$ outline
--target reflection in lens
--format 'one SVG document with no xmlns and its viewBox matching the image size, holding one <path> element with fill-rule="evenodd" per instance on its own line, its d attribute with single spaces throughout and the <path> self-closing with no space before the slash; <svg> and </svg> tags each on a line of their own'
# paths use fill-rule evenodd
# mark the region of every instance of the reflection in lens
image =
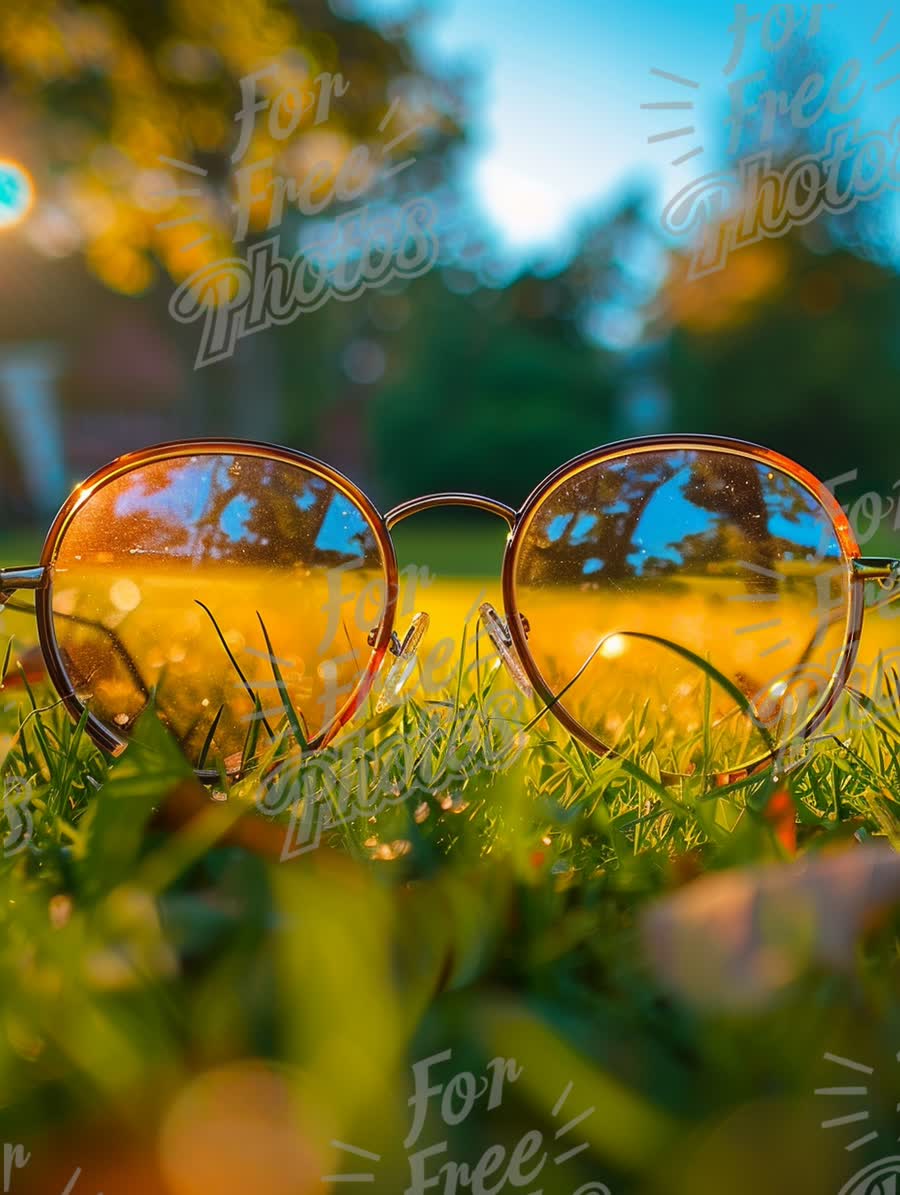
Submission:
<svg viewBox="0 0 900 1195">
<path fill-rule="evenodd" d="M 259 730 L 262 740 L 283 727 L 291 704 L 308 739 L 324 729 L 349 700 L 372 654 L 366 637 L 383 619 L 387 597 L 385 560 L 372 527 L 356 504 L 331 482 L 300 465 L 254 456 L 201 453 L 142 465 L 102 485 L 79 507 L 62 535 L 52 569 L 52 605 L 57 643 L 74 691 L 100 721 L 123 737 L 153 695 L 160 715 L 196 764 L 215 722 L 206 766 L 244 750 L 248 736 Z"/>
<path fill-rule="evenodd" d="M 558 483 L 536 507 L 523 531 L 513 570 L 517 604 L 530 626 L 528 648 L 546 684 L 555 695 L 572 682 L 561 702 L 562 708 L 601 743 L 627 753 L 652 750 L 665 771 L 722 773 L 758 759 L 802 729 L 823 704 L 841 652 L 849 614 L 849 573 L 830 517 L 810 490 L 778 468 L 722 449 L 642 450 L 591 465 Z"/>
</svg>

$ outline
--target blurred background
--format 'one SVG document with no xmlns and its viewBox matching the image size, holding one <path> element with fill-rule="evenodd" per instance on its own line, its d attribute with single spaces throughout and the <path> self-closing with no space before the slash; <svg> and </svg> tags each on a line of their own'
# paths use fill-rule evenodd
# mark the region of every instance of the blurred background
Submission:
<svg viewBox="0 0 900 1195">
<path fill-rule="evenodd" d="M 121 0 L 0 0 L 0 564 L 33 564 L 50 520 L 72 485 L 120 453 L 183 436 L 235 436 L 279 442 L 321 457 L 349 474 L 381 508 L 440 489 L 477 490 L 516 505 L 558 464 L 604 441 L 677 430 L 758 440 L 832 480 L 843 503 L 874 492 L 856 528 L 870 555 L 893 547 L 900 462 L 900 223 L 893 189 L 731 253 L 721 271 L 689 278 L 692 246 L 663 230 L 663 209 L 684 186 L 761 150 L 783 165 L 822 148 L 841 122 L 888 131 L 900 100 L 900 19 L 877 0 L 756 8 L 736 51 L 735 6 L 710 0 Z M 567 757 L 470 798 L 403 825 L 417 852 L 406 860 L 361 825 L 359 850 L 387 848 L 397 890 L 319 851 L 309 869 L 270 868 L 248 853 L 159 834 L 142 860 L 144 822 L 184 766 L 162 754 L 158 774 L 133 751 L 100 796 L 58 712 L 34 762 L 19 745 L 22 775 L 50 771 L 43 833 L 59 840 L 28 870 L 0 869 L 0 1091 L 4 1142 L 37 1141 L 31 1170 L 11 1190 L 63 1191 L 77 1162 L 82 1192 L 314 1192 L 343 1160 L 315 1146 L 335 1135 L 386 1158 L 376 1190 L 402 1190 L 409 1063 L 452 1046 L 459 1071 L 514 1053 L 528 1076 L 495 1121 L 454 1129 L 450 1155 L 470 1158 L 551 1119 L 561 1090 L 576 1082 L 567 1116 L 597 1105 L 579 1175 L 644 1195 L 734 1192 L 834 1190 L 851 1162 L 809 1094 L 830 1078 L 823 1050 L 886 1065 L 873 1123 L 896 1135 L 896 923 L 848 975 L 800 987 L 773 1019 L 698 1013 L 663 999 L 636 959 L 634 908 L 661 888 L 683 884 L 704 868 L 776 857 L 767 813 L 732 818 L 728 800 L 699 804 L 698 826 L 654 839 L 644 790 L 615 787 L 609 815 L 604 777 Z M 418 198 L 433 206 L 436 259 L 419 277 L 392 279 L 236 340 L 233 353 L 197 369 L 202 320 L 180 323 L 169 310 L 178 289 L 277 234 L 283 258 L 328 237 L 360 205 L 387 221 Z M 399 554 L 470 587 L 426 590 L 420 603 L 457 632 L 483 577 L 496 577 L 505 525 L 480 514 L 440 528 L 436 512 L 398 529 Z M 899 842 L 895 737 L 889 770 L 848 797 L 851 766 L 839 757 L 803 807 L 802 833 L 829 843 L 879 833 Z M 343 201 L 338 181 L 352 162 L 389 163 Z M 805 902 L 778 906 L 788 933 L 806 943 Z M 747 120 L 731 127 L 729 88 L 746 75 Z M 297 1158 L 289 1095 L 313 1126 Z M 546 1195 L 569 1195 L 576 1183 L 544 1171 Z M 275 210 L 277 180 L 307 201 Z M 440 977 L 451 991 L 417 1033 Z M 259 105 L 251 137 L 238 115 L 248 96 Z M 245 168 L 253 167 L 254 199 L 240 203 Z M 237 1059 L 278 1058 L 265 1074 Z M 413 862 L 434 884 L 406 884 Z M 866 169 L 843 178 L 866 192 Z M 802 102 L 762 101 L 767 88 Z M 363 249 L 344 244 L 348 267 Z"/>
<path fill-rule="evenodd" d="M 874 2 L 829 6 L 812 32 L 798 5 L 748 26 L 739 67 L 725 74 L 736 41 L 731 8 L 705 0 L 674 6 L 647 0 L 621 6 L 584 0 L 412 3 L 408 0 L 98 0 L 5 0 L 0 15 L 0 517 L 10 548 L 33 543 L 72 484 L 122 451 L 191 434 L 241 436 L 284 443 L 323 457 L 351 475 L 381 507 L 437 489 L 475 489 L 517 505 L 549 471 L 578 452 L 616 438 L 675 430 L 713 432 L 760 441 L 794 457 L 826 479 L 859 470 L 838 492 L 842 501 L 871 488 L 887 495 L 900 474 L 897 199 L 893 191 L 732 253 L 722 271 L 689 280 L 689 248 L 662 231 L 663 206 L 686 183 L 763 147 L 779 162 L 820 147 L 841 117 L 829 111 L 800 129 L 779 109 L 768 132 L 749 116 L 739 145 L 730 137 L 728 86 L 744 73 L 765 72 L 764 86 L 793 93 L 819 71 L 828 85 L 849 57 L 861 59 L 853 117 L 865 129 L 888 129 L 900 95 L 891 55 L 900 36 Z M 360 202 L 393 212 L 410 197 L 427 197 L 436 210 L 437 261 L 420 278 L 394 280 L 238 340 L 231 357 L 195 369 L 201 324 L 178 323 L 168 312 L 172 294 L 187 278 L 278 232 L 284 257 Z M 238 170 L 249 162 L 301 188 L 315 170 L 322 216 L 305 215 L 289 202 L 276 219 L 270 195 L 249 204 L 249 234 L 236 240 Z M 406 165 L 354 202 L 339 202 L 334 177 L 360 144 Z M 268 66 L 253 138 L 236 165 L 242 80 Z M 291 108 L 324 75 L 341 76 L 346 90 L 323 107 Z M 286 94 L 296 128 L 280 141 L 266 118 L 273 102 Z M 475 540 L 450 565 L 482 572 Z M 691 113 L 664 107 L 689 98 Z"/>
</svg>

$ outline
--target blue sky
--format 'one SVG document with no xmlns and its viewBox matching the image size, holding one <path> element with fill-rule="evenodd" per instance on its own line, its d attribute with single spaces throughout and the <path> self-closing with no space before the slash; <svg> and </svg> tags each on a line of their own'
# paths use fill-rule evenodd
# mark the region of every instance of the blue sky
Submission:
<svg viewBox="0 0 900 1195">
<path fill-rule="evenodd" d="M 684 564 L 686 543 L 692 536 L 713 536 L 724 516 L 697 504 L 686 492 L 694 475 L 695 453 L 689 453 L 685 464 L 667 476 L 657 479 L 633 535 L 633 543 L 637 550 L 628 556 L 628 562 L 640 576 L 648 561 L 668 560 L 678 564 Z M 771 485 L 767 479 L 773 476 L 768 465 L 757 465 L 756 469 L 767 514 L 765 529 L 769 535 L 786 540 L 783 559 L 790 560 L 805 554 L 811 560 L 816 553 L 835 559 L 840 553 L 834 537 L 828 533 L 820 508 L 812 496 L 793 485 Z M 545 532 L 551 542 L 565 541 L 567 546 L 593 541 L 601 552 L 607 531 L 597 527 L 598 515 L 589 509 L 576 509 L 558 513 L 547 521 Z M 629 512 L 628 499 L 614 502 L 609 497 L 603 504 L 603 516 Z M 599 573 L 605 565 L 601 554 L 584 561 L 584 573 Z M 618 473 L 627 473 L 626 467 L 613 464 L 611 470 Z"/>
<path fill-rule="evenodd" d="M 151 540 L 153 550 L 179 555 L 195 553 L 200 522 L 206 517 L 214 487 L 223 485 L 222 471 L 232 467 L 236 458 L 229 456 L 200 456 L 154 467 L 151 472 L 157 476 L 145 479 L 135 472 L 133 484 L 122 490 L 115 502 L 116 514 L 144 514 L 171 522 L 171 542 Z M 351 558 L 362 558 L 365 544 L 373 542 L 371 530 L 359 511 L 339 492 L 320 479 L 311 476 L 304 485 L 302 472 L 297 471 L 295 482 L 303 490 L 294 498 L 299 510 L 308 510 L 322 493 L 328 494 L 328 505 L 313 547 L 323 552 L 336 552 Z M 226 505 L 219 519 L 219 529 L 232 543 L 255 542 L 259 536 L 247 526 L 260 499 L 241 491 Z M 248 488 L 252 489 L 273 483 L 286 484 L 284 471 L 270 465 L 261 466 L 257 460 L 238 457 L 238 461 L 249 465 Z M 178 543 L 178 532 L 181 527 L 187 532 L 186 543 Z M 299 523 L 293 532 L 300 533 Z"/>
<path fill-rule="evenodd" d="M 750 29 L 744 58 L 729 79 L 723 72 L 732 51 L 735 6 L 725 0 L 626 0 L 431 0 L 420 5 L 430 16 L 422 41 L 428 54 L 464 59 L 478 65 L 484 78 L 479 138 L 471 167 L 472 189 L 482 209 L 510 246 L 523 249 L 561 246 L 579 214 L 610 202 L 634 179 L 649 181 L 658 191 L 660 203 L 696 177 L 722 166 L 728 81 L 766 64 L 759 21 Z M 883 0 L 840 0 L 823 8 L 817 46 L 826 51 L 834 69 L 852 54 L 861 60 L 866 91 L 857 110 L 866 128 L 884 128 L 900 111 L 900 83 L 875 95 L 873 85 L 900 73 L 900 55 L 878 67 L 874 58 L 900 44 L 900 6 L 895 10 L 876 48 L 871 42 L 890 8 Z M 374 15 L 408 13 L 412 0 L 352 0 L 357 12 Z M 697 101 L 691 115 L 641 111 L 641 103 L 688 99 Z M 648 136 L 671 128 L 693 123 L 697 137 L 648 145 Z M 651 66 L 700 83 L 692 92 L 649 74 Z M 667 164 L 680 152 L 702 142 L 706 153 L 676 169 Z M 749 3 L 749 13 L 766 13 L 772 5 Z M 811 5 L 794 5 L 797 17 Z M 351 0 L 334 0 L 345 8 Z"/>
</svg>

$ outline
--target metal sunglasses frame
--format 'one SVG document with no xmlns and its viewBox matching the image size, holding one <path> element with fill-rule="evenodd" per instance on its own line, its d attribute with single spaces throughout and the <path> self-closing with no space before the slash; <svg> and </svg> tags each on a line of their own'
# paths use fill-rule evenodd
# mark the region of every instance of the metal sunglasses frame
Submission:
<svg viewBox="0 0 900 1195">
<path fill-rule="evenodd" d="M 94 473 L 74 490 L 50 525 L 37 566 L 0 569 L 0 607 L 18 590 L 34 590 L 39 642 L 50 679 L 66 709 L 76 721 L 85 715 L 85 707 L 72 689 L 56 636 L 52 603 L 53 568 L 62 539 L 73 518 L 97 490 L 128 473 L 154 462 L 193 455 L 238 454 L 294 465 L 328 482 L 358 507 L 373 531 L 385 566 L 386 598 L 382 620 L 370 637 L 371 656 L 357 684 L 335 716 L 308 745 L 314 750 L 325 746 L 351 720 L 369 694 L 388 651 L 397 654 L 395 628 L 399 583 L 397 560 L 390 532 L 398 523 L 414 515 L 438 507 L 470 507 L 495 515 L 507 523 L 509 530 L 502 561 L 501 582 L 509 645 L 537 694 L 552 714 L 574 737 L 600 756 L 613 752 L 566 710 L 543 676 L 528 647 L 528 628 L 518 608 L 515 578 L 518 555 L 537 511 L 557 488 L 582 471 L 637 453 L 700 449 L 737 456 L 778 468 L 810 493 L 830 518 L 847 572 L 849 598 L 842 651 L 829 686 L 817 707 L 791 740 L 793 744 L 806 740 L 824 721 L 850 677 L 858 649 L 864 614 L 864 583 L 872 580 L 892 589 L 900 579 L 900 559 L 862 557 L 846 515 L 827 486 L 801 466 L 773 450 L 742 440 L 699 435 L 660 435 L 630 439 L 589 450 L 559 467 L 536 487 L 518 510 L 486 496 L 459 492 L 433 493 L 404 502 L 382 515 L 358 486 L 328 464 L 298 451 L 265 443 L 235 439 L 197 439 L 164 443 L 123 455 Z M 128 743 L 88 711 L 85 727 L 95 745 L 118 756 Z M 769 763 L 774 757 L 772 752 L 728 773 L 733 780 Z M 197 772 L 201 778 L 216 779 L 219 773 Z"/>
</svg>

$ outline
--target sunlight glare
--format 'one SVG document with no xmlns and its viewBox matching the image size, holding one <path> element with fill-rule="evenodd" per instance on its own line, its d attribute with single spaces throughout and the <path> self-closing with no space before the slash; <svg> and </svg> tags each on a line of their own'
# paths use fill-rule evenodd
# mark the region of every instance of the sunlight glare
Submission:
<svg viewBox="0 0 900 1195">
<path fill-rule="evenodd" d="M 615 659 L 621 657 L 627 649 L 627 643 L 625 637 L 620 634 L 612 634 L 601 646 L 599 654 L 608 659 Z"/>
</svg>

